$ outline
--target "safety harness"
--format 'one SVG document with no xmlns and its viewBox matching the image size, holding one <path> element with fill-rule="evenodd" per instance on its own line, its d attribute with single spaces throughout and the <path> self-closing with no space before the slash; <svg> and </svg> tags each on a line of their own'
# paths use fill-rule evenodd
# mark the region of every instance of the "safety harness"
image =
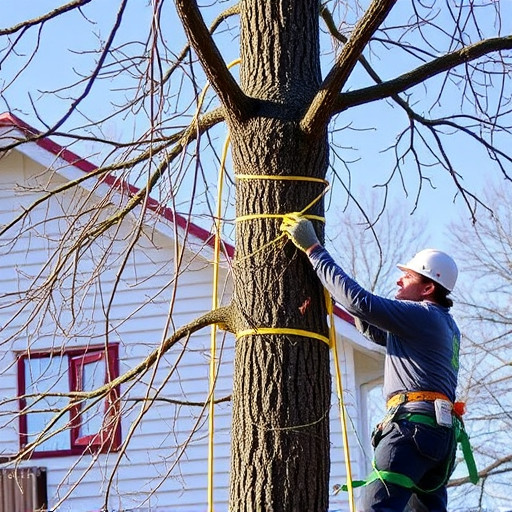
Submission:
<svg viewBox="0 0 512 512">
<path fill-rule="evenodd" d="M 476 484 L 479 478 L 468 435 L 465 430 L 462 415 L 465 411 L 464 402 L 451 403 L 447 396 L 441 393 L 426 391 L 414 391 L 395 394 L 387 401 L 387 414 L 379 426 L 380 430 L 391 421 L 406 420 L 413 423 L 417 423 L 435 427 L 439 426 L 435 417 L 425 414 L 412 412 L 399 414 L 398 409 L 403 403 L 418 401 L 429 401 L 433 402 L 438 399 L 448 401 L 452 406 L 452 426 L 454 430 L 456 442 L 460 444 L 468 470 L 470 483 Z M 423 493 L 431 493 L 445 485 L 450 475 L 451 467 L 447 464 L 445 476 L 440 484 L 431 489 L 420 489 L 409 476 L 400 473 L 378 469 L 373 458 L 372 465 L 373 469 L 365 480 L 352 481 L 352 488 L 361 487 L 378 480 L 394 484 Z M 348 486 L 343 484 L 337 491 L 347 491 Z"/>
</svg>

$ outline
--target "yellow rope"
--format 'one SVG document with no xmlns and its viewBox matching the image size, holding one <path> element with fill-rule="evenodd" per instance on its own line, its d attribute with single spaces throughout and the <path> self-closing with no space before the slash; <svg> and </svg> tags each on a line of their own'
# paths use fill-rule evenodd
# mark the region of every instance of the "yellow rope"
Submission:
<svg viewBox="0 0 512 512">
<path fill-rule="evenodd" d="M 211 350 L 209 380 L 209 426 L 208 449 L 208 511 L 213 512 L 213 477 L 214 471 L 213 467 L 214 459 L 214 430 L 215 385 L 217 369 L 216 360 L 216 343 L 217 325 L 212 323 L 211 330 Z M 218 283 L 220 256 L 221 230 L 221 211 L 222 201 L 221 201 L 223 185 L 225 164 L 230 138 L 228 133 L 224 145 L 221 160 L 221 167 L 218 180 L 218 194 L 217 209 L 215 221 L 214 267 L 212 305 L 212 309 L 218 308 Z"/>
<path fill-rule="evenodd" d="M 250 215 L 246 215 L 240 216 L 235 219 L 235 222 L 240 222 L 260 218 L 273 219 L 277 219 L 279 218 L 284 219 L 288 214 L 252 214 Z M 304 215 L 302 216 L 311 220 L 317 220 L 325 223 L 325 217 L 316 215 Z"/>
<path fill-rule="evenodd" d="M 236 174 L 235 177 L 240 180 L 273 180 L 296 181 L 318 182 L 326 185 L 325 189 L 298 213 L 307 218 L 316 220 L 325 221 L 325 217 L 321 216 L 305 214 L 305 212 L 311 208 L 315 204 L 327 193 L 330 188 L 329 182 L 322 178 L 303 176 L 287 176 L 265 175 L 258 175 Z M 257 214 L 253 215 L 240 216 L 235 221 L 246 220 L 256 218 L 274 218 L 285 217 L 287 214 Z"/>
<path fill-rule="evenodd" d="M 330 341 L 333 354 L 333 360 L 335 368 L 335 374 L 336 386 L 339 404 L 342 435 L 343 440 L 344 454 L 347 477 L 347 485 L 350 511 L 355 512 L 355 506 L 352 483 L 352 475 L 350 455 L 345 406 L 341 372 L 339 367 L 339 363 L 336 338 L 332 300 L 328 291 L 324 289 L 327 311 L 329 316 L 330 326 Z"/>
<path fill-rule="evenodd" d="M 309 209 L 325 195 L 330 188 L 327 181 L 317 178 L 308 179 L 308 177 L 296 176 L 289 176 L 285 178 L 292 180 L 319 181 L 327 183 L 327 185 L 323 192 L 316 197 L 298 213 L 308 218 L 325 222 L 325 218 L 321 216 L 305 214 L 305 212 Z M 261 246 L 250 254 L 236 260 L 235 264 L 239 264 L 243 261 L 266 249 L 267 247 L 276 243 L 287 236 L 286 233 L 282 233 L 262 246 Z M 244 220 L 250 220 L 258 218 L 277 218 L 282 216 L 284 218 L 287 214 L 255 214 L 253 215 L 240 216 L 235 219 L 236 222 Z M 236 175 L 244 177 L 248 179 L 277 179 L 278 177 L 267 175 Z"/>
<path fill-rule="evenodd" d="M 324 342 L 332 349 L 335 369 L 335 378 L 339 404 L 345 463 L 347 476 L 347 482 L 350 511 L 355 512 L 355 504 L 352 483 L 352 474 L 346 414 L 343 395 L 342 377 L 340 372 L 336 339 L 332 301 L 328 293 L 325 289 L 326 305 L 330 320 L 330 329 L 328 338 L 320 334 L 302 329 L 269 327 L 262 327 L 244 330 L 236 333 L 236 339 L 246 336 L 271 334 L 294 335 L 315 339 Z M 300 214 L 312 220 L 326 221 L 323 216 L 303 214 L 327 193 L 329 186 L 327 182 L 319 178 L 292 176 L 248 175 L 236 175 L 237 179 L 297 180 L 319 182 L 327 184 L 323 192 L 301 210 Z M 260 218 L 284 218 L 287 214 L 255 214 L 236 217 L 236 222 L 240 222 Z M 282 234 L 274 240 L 266 244 L 257 251 L 259 251 L 283 238 L 286 234 Z M 214 398 L 212 390 L 210 398 L 212 408 Z M 213 419 L 213 410 L 209 416 Z M 218 221 L 221 213 L 218 212 Z M 213 459 L 213 447 L 212 449 L 212 461 Z"/>
<path fill-rule="evenodd" d="M 213 467 L 214 459 L 214 427 L 215 387 L 217 370 L 216 359 L 216 344 L 217 324 L 211 325 L 211 349 L 209 375 L 209 422 L 208 445 L 208 480 L 207 491 L 208 503 L 207 507 L 208 512 L 213 512 L 214 503 L 213 498 L 213 479 L 214 471 Z M 212 302 L 212 309 L 218 308 L 218 281 L 220 257 L 221 233 L 221 219 L 222 195 L 225 167 L 230 140 L 229 132 L 225 140 L 221 157 L 221 161 L 218 179 L 218 186 L 217 209 L 215 221 L 214 267 Z M 198 107 L 196 113 L 198 115 L 209 84 L 206 84 L 200 96 Z M 241 59 L 236 59 L 228 65 L 228 69 L 239 63 Z"/>
<path fill-rule="evenodd" d="M 355 507 L 353 494 L 351 465 L 347 430 L 346 413 L 344 404 L 341 374 L 339 367 L 332 302 L 327 290 L 325 291 L 327 309 L 330 320 L 329 338 L 314 332 L 300 329 L 286 328 L 267 328 L 263 327 L 241 331 L 236 334 L 237 339 L 243 336 L 273 334 L 295 335 L 320 340 L 332 348 L 336 375 L 336 384 L 340 409 L 340 413 L 348 487 L 349 503 L 351 512 L 355 512 Z M 213 512 L 213 472 L 214 450 L 214 411 L 215 397 L 214 392 L 217 368 L 216 361 L 216 340 L 217 326 L 213 324 L 211 330 L 211 342 L 209 406 L 208 466 L 208 512 Z M 218 308 L 218 282 L 220 255 L 221 231 L 221 215 L 222 193 L 225 165 L 230 140 L 229 133 L 225 141 L 222 154 L 218 183 L 217 209 L 215 223 L 214 268 L 212 303 L 212 309 Z M 324 190 L 299 213 L 312 220 L 326 221 L 324 217 L 316 215 L 305 215 L 304 213 L 323 197 L 329 189 L 329 184 L 326 179 L 304 176 L 289 176 L 255 175 L 238 174 L 235 179 L 244 180 L 262 179 L 271 180 L 319 182 L 327 185 Z M 285 214 L 256 214 L 237 217 L 237 222 L 261 218 L 284 218 Z M 198 101 L 198 106 L 195 117 L 198 117 L 209 83 L 204 88 Z M 240 63 L 240 59 L 236 59 L 228 65 L 228 68 Z M 284 232 L 270 243 L 276 242 L 285 236 Z"/>
<path fill-rule="evenodd" d="M 328 186 L 329 182 L 325 179 L 321 178 L 306 176 L 299 176 L 277 175 L 258 175 L 240 174 L 236 174 L 235 178 L 239 180 L 259 180 L 263 179 L 267 180 L 284 181 L 301 181 L 316 182 L 324 184 Z"/>
</svg>

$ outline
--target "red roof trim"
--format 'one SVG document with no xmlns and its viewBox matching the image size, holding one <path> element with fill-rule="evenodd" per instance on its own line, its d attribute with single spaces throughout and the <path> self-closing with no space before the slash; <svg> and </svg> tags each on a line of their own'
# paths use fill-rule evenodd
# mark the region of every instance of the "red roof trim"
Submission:
<svg viewBox="0 0 512 512">
<path fill-rule="evenodd" d="M 63 159 L 75 167 L 85 172 L 92 172 L 98 168 L 95 165 L 63 147 L 46 137 L 40 135 L 42 134 L 10 112 L 0 114 L 0 126 L 12 126 L 21 130 L 31 136 L 40 136 L 35 141 L 38 146 Z M 213 248 L 215 241 L 214 237 L 210 232 L 187 220 L 187 218 L 174 212 L 171 208 L 164 206 L 154 199 L 149 198 L 147 205 L 150 209 L 158 213 L 167 220 L 174 223 L 181 228 L 186 230 L 194 236 L 203 241 L 209 246 Z M 123 180 L 117 179 L 111 175 L 107 175 L 102 179 L 105 183 L 119 190 L 128 190 L 131 196 L 138 193 L 140 189 Z M 353 318 L 346 312 L 336 305 L 334 307 L 334 314 L 343 320 L 351 324 L 355 324 Z M 234 247 L 230 244 L 223 244 L 225 252 L 230 257 L 234 257 Z"/>
<path fill-rule="evenodd" d="M 33 141 L 39 146 L 64 160 L 75 167 L 87 173 L 95 171 L 98 167 L 56 143 L 47 137 L 40 136 L 42 134 L 10 112 L 0 114 L 0 126 L 11 126 L 20 129 L 29 136 L 40 137 Z M 153 198 L 149 198 L 147 202 L 147 207 L 152 210 L 160 214 L 162 217 L 187 231 L 194 236 L 203 241 L 210 247 L 214 247 L 215 240 L 213 235 L 205 229 L 187 220 L 187 218 L 175 212 L 170 208 L 163 205 Z M 127 191 L 132 196 L 138 193 L 140 189 L 123 180 L 117 178 L 111 175 L 107 175 L 102 178 L 103 182 L 120 191 Z M 230 257 L 234 257 L 234 247 L 229 244 L 223 244 L 226 254 Z"/>
<path fill-rule="evenodd" d="M 341 319 L 355 326 L 355 322 L 353 317 L 339 306 L 336 304 L 334 304 L 333 309 L 334 314 Z"/>
</svg>

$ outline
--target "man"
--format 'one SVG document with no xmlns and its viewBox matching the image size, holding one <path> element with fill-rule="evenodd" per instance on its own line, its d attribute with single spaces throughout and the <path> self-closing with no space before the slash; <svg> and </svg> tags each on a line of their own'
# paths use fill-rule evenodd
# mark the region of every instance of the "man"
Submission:
<svg viewBox="0 0 512 512">
<path fill-rule="evenodd" d="M 397 265 L 404 274 L 397 280 L 398 290 L 394 300 L 374 295 L 365 290 L 339 267 L 319 242 L 311 222 L 299 214 L 290 214 L 284 220 L 281 228 L 301 250 L 307 254 L 320 280 L 334 298 L 355 318 L 358 329 L 372 341 L 386 346 L 384 391 L 387 401 L 387 415 L 375 430 L 372 439 L 375 471 L 366 481 L 362 502 L 362 511 L 396 512 L 403 511 L 413 493 L 421 504 L 430 512 L 447 512 L 446 483 L 452 471 L 455 454 L 456 442 L 452 419 L 452 410 L 457 382 L 460 332 L 449 311 L 453 303 L 448 296 L 455 284 L 458 272 L 456 264 L 451 257 L 440 251 L 429 249 L 419 252 L 407 265 Z"/>
</svg>

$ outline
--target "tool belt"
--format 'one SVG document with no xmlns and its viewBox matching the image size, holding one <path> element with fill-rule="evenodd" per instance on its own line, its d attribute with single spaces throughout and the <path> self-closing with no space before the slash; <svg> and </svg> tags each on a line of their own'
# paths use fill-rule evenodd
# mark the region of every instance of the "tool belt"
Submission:
<svg viewBox="0 0 512 512">
<path fill-rule="evenodd" d="M 451 400 L 444 394 L 439 392 L 427 391 L 411 391 L 405 392 L 398 393 L 394 395 L 389 398 L 386 404 L 387 409 L 391 409 L 408 402 L 425 401 L 434 401 L 438 399 L 449 401 L 451 404 Z"/>
</svg>

